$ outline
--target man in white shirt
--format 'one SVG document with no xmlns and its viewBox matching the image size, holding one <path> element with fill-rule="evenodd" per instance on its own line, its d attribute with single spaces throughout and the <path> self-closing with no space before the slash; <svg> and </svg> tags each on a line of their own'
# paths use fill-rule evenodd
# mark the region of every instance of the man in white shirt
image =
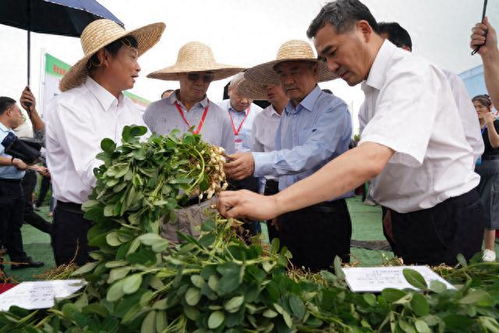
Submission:
<svg viewBox="0 0 499 333">
<path fill-rule="evenodd" d="M 255 117 L 263 110 L 257 105 L 252 103 L 253 99 L 247 97 L 238 90 L 239 85 L 244 79 L 244 73 L 241 72 L 234 76 L 229 83 L 228 91 L 229 99 L 224 100 L 219 104 L 220 108 L 224 110 L 231 124 L 232 130 L 234 135 L 235 149 L 236 152 L 246 152 L 251 151 L 253 144 L 252 128 Z"/>
<path fill-rule="evenodd" d="M 328 65 L 329 70 L 353 86 L 361 83 L 366 96 L 365 118 L 367 122 L 359 145 L 333 160 L 314 174 L 273 196 L 265 197 L 247 192 L 225 192 L 220 195 L 218 207 L 222 214 L 229 216 L 248 216 L 265 219 L 308 206 L 339 195 L 358 186 L 371 178 L 377 177 L 372 193 L 376 201 L 392 210 L 393 234 L 404 262 L 435 265 L 442 263 L 455 265 L 457 254 L 462 253 L 467 260 L 480 251 L 483 234 L 483 213 L 476 188 L 480 178 L 472 169 L 473 151 L 466 139 L 448 80 L 438 68 L 424 60 L 398 48 L 379 35 L 376 21 L 367 7 L 357 0 L 338 0 L 326 4 L 311 24 L 307 33 L 314 41 L 318 54 Z"/>
<path fill-rule="evenodd" d="M 46 118 L 46 142 L 48 167 L 51 171 L 54 195 L 57 200 L 52 231 L 52 242 L 56 266 L 73 262 L 80 266 L 90 261 L 87 233 L 92 223 L 84 218 L 80 205 L 87 200 L 96 182 L 93 170 L 103 163 L 95 158 L 101 150 L 100 143 L 103 138 L 110 138 L 119 144 L 123 128 L 127 125 L 144 125 L 141 113 L 122 92 L 133 87 L 140 68 L 136 59 L 158 41 L 165 27 L 163 23 L 152 24 L 132 31 L 126 31 L 113 21 L 102 19 L 90 23 L 81 34 L 81 41 L 85 56 L 79 61 L 65 74 L 60 83 L 61 94 L 54 98 L 47 109 Z"/>
</svg>

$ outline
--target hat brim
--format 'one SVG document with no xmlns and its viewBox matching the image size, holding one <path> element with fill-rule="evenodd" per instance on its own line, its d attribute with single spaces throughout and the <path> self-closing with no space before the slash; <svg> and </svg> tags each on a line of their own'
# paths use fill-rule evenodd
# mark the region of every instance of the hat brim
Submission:
<svg viewBox="0 0 499 333">
<path fill-rule="evenodd" d="M 236 67 L 217 63 L 211 66 L 205 67 L 196 66 L 194 65 L 190 67 L 175 65 L 167 67 L 151 73 L 146 76 L 149 78 L 172 81 L 178 81 L 183 74 L 195 72 L 214 72 L 214 81 L 224 79 L 232 76 L 246 69 L 242 67 Z"/>
<path fill-rule="evenodd" d="M 244 79 L 237 87 L 240 95 L 254 100 L 268 100 L 268 96 L 266 87 L 266 84 L 261 84 L 245 77 Z"/>
<path fill-rule="evenodd" d="M 132 36 L 137 40 L 138 48 L 138 55 L 140 56 L 155 45 L 160 39 L 165 28 L 165 24 L 161 22 L 147 25 L 137 29 L 129 31 L 125 31 L 121 34 L 116 35 L 102 43 L 102 45 L 98 45 L 75 64 L 70 69 L 63 77 L 60 82 L 60 86 L 59 87 L 62 92 L 76 87 L 84 83 L 88 75 L 87 64 L 90 58 L 101 49 L 117 40 L 127 36 Z"/>
<path fill-rule="evenodd" d="M 307 61 L 314 62 L 318 64 L 318 82 L 323 82 L 333 80 L 339 78 L 334 73 L 329 71 L 325 62 L 319 61 L 315 58 L 290 58 L 288 59 L 281 59 L 268 62 L 258 65 L 248 69 L 245 73 L 245 78 L 263 84 L 280 84 L 280 80 L 278 74 L 274 69 L 276 65 L 283 62 L 294 61 Z"/>
</svg>

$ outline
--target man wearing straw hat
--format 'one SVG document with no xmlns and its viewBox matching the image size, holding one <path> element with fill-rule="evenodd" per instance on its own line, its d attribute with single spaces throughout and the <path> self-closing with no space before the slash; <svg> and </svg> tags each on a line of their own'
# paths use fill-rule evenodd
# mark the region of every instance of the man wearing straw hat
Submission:
<svg viewBox="0 0 499 333">
<path fill-rule="evenodd" d="M 223 147 L 228 154 L 235 152 L 234 137 L 228 117 L 219 106 L 208 99 L 206 93 L 212 81 L 224 79 L 240 72 L 244 68 L 217 63 L 211 49 L 205 44 L 193 41 L 188 43 L 181 47 L 175 64 L 149 74 L 147 77 L 163 80 L 179 81 L 181 87 L 168 97 L 152 103 L 147 107 L 143 117 L 144 121 L 152 132 L 165 136 L 175 129 L 185 132 L 191 130 L 196 134 L 200 134 L 205 141 L 213 145 Z M 193 197 L 184 208 L 177 210 L 174 219 L 166 219 L 161 227 L 162 235 L 171 242 L 179 242 L 177 231 L 195 236 L 199 235 L 198 227 L 206 218 L 205 212 L 213 202 L 213 199 L 202 202 L 197 197 Z"/>
<path fill-rule="evenodd" d="M 275 176 L 279 178 L 279 190 L 283 190 L 316 171 L 328 162 L 346 151 L 350 142 L 352 130 L 351 118 L 346 105 L 342 100 L 321 90 L 317 83 L 333 79 L 332 73 L 328 72 L 324 63 L 319 63 L 311 47 L 306 41 L 292 40 L 283 44 L 278 51 L 277 59 L 248 69 L 245 75 L 246 79 L 266 84 L 280 83 L 290 100 L 284 111 L 276 137 L 276 150 L 271 152 L 237 153 L 230 156 L 232 162 L 226 163 L 226 173 L 237 180 L 253 174 L 258 177 Z M 340 196 L 333 196 L 326 198 L 319 204 L 279 216 L 277 222 L 281 244 L 289 249 L 293 255 L 292 262 L 296 267 L 304 267 L 313 271 L 331 268 L 334 258 L 338 255 L 345 261 L 349 261 L 351 230 L 351 221 L 344 198 L 351 193 Z"/>
<path fill-rule="evenodd" d="M 87 238 L 87 232 L 91 225 L 90 221 L 84 219 L 81 204 L 87 200 L 96 182 L 93 172 L 102 162 L 96 159 L 96 155 L 101 151 L 100 143 L 103 138 L 110 138 L 117 142 L 121 139 L 122 130 L 127 125 L 143 125 L 141 113 L 122 92 L 133 87 L 140 68 L 137 58 L 159 41 L 165 27 L 164 23 L 155 23 L 128 32 L 111 20 L 103 19 L 91 22 L 83 31 L 80 37 L 84 55 L 64 76 L 60 83 L 61 94 L 52 100 L 46 115 L 46 142 L 48 167 L 51 171 L 54 195 L 57 200 L 54 216 L 52 239 L 55 260 L 57 265 L 67 264 L 73 261 L 78 265 L 82 265 L 90 260 Z"/>
<path fill-rule="evenodd" d="M 150 104 L 144 114 L 144 121 L 152 132 L 163 135 L 169 134 L 173 129 L 178 129 L 183 133 L 191 128 L 195 133 L 200 134 L 205 141 L 211 144 L 223 147 L 229 153 L 234 152 L 234 137 L 228 117 L 218 106 L 207 98 L 206 93 L 212 81 L 224 79 L 239 72 L 244 68 L 221 64 L 216 62 L 211 49 L 205 44 L 198 42 L 189 42 L 179 49 L 177 62 L 173 65 L 151 73 L 146 77 L 165 80 L 179 81 L 181 87 L 167 98 L 161 99 Z"/>
<path fill-rule="evenodd" d="M 473 170 L 473 150 L 467 142 L 450 86 L 444 74 L 434 65 L 397 47 L 380 36 L 377 22 L 367 7 L 357 0 L 336 0 L 325 5 L 309 27 L 307 34 L 314 42 L 319 55 L 331 72 L 339 76 L 351 86 L 361 83 L 366 97 L 364 110 L 367 122 L 359 145 L 330 162 L 316 173 L 274 196 L 264 197 L 251 193 L 226 192 L 220 195 L 219 210 L 229 216 L 250 216 L 254 218 L 267 218 L 314 204 L 332 196 L 337 196 L 360 185 L 373 177 L 377 177 L 372 193 L 378 203 L 391 209 L 392 233 L 402 257 L 407 264 L 456 265 L 459 252 L 468 260 L 481 249 L 484 225 L 484 217 L 477 189 L 479 177 Z"/>
</svg>

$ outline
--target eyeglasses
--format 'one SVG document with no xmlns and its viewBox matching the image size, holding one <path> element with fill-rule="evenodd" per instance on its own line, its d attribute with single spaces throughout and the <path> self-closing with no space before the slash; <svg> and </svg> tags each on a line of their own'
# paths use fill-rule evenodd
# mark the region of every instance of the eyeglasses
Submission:
<svg viewBox="0 0 499 333">
<path fill-rule="evenodd" d="M 198 74 L 200 73 L 188 73 L 187 76 L 188 80 L 195 82 L 199 80 L 200 78 L 204 81 L 202 82 L 208 83 L 214 80 L 214 74 L 212 73 Z"/>
</svg>

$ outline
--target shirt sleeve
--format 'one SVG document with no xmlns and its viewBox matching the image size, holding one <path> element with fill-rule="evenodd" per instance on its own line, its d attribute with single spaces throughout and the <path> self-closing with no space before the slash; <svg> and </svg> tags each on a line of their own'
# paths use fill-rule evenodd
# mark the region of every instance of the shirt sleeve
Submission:
<svg viewBox="0 0 499 333">
<path fill-rule="evenodd" d="M 259 153 L 254 151 L 255 170 L 254 175 L 258 177 L 265 176 L 277 176 L 297 174 L 311 169 L 324 162 L 342 153 L 337 151 L 340 142 L 350 138 L 352 131 L 351 117 L 344 103 L 338 103 L 337 105 L 331 106 L 320 114 L 314 126 L 310 129 L 311 133 L 304 133 L 309 136 L 302 145 L 295 146 L 291 149 L 281 149 L 271 152 Z M 282 121 L 277 134 L 282 133 Z M 305 109 L 300 112 L 310 112 Z"/>
<path fill-rule="evenodd" d="M 154 104 L 150 104 L 146 109 L 142 117 L 144 123 L 148 128 L 148 130 L 152 132 L 156 132 L 154 126 L 155 122 L 153 118 L 154 118 L 154 111 L 155 109 Z"/>
<path fill-rule="evenodd" d="M 66 153 L 72 162 L 83 184 L 94 188 L 96 183 L 96 179 L 93 172 L 94 168 L 99 167 L 103 162 L 97 159 L 96 155 L 101 152 L 99 135 L 95 131 L 91 117 L 85 110 L 79 110 L 72 107 L 68 107 L 58 102 L 55 111 L 57 115 L 49 122 L 49 126 L 53 126 L 53 131 L 57 133 L 59 144 Z"/>
<path fill-rule="evenodd" d="M 473 151 L 474 162 L 481 156 L 484 150 L 484 146 L 480 129 L 479 121 L 471 99 L 461 78 L 455 74 L 448 72 L 447 75 L 460 116 L 462 121 L 464 133 L 467 141 L 470 145 Z"/>
<path fill-rule="evenodd" d="M 433 126 L 439 107 L 439 94 L 442 90 L 442 84 L 447 80 L 428 65 L 422 68 L 407 70 L 393 70 L 394 74 L 388 76 L 385 83 L 379 92 L 375 105 L 374 117 L 367 124 L 363 131 L 360 143 L 367 142 L 374 142 L 388 147 L 394 150 L 396 154 L 391 158 L 390 163 L 399 163 L 411 167 L 416 167 L 422 164 L 431 135 Z"/>
</svg>

